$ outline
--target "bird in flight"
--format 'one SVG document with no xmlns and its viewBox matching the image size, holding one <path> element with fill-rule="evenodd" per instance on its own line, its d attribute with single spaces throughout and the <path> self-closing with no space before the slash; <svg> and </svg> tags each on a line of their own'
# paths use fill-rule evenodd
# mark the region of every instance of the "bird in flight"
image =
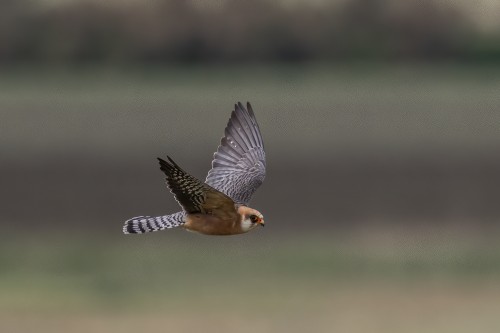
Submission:
<svg viewBox="0 0 500 333">
<path fill-rule="evenodd" d="M 209 235 L 229 235 L 245 233 L 260 225 L 264 227 L 264 218 L 260 212 L 247 206 L 253 194 L 265 179 L 265 154 L 261 133 L 250 103 L 247 103 L 247 109 L 239 101 L 235 106 L 212 162 L 212 168 L 208 173 L 205 182 L 200 181 L 185 171 L 168 156 L 167 161 L 159 158 L 160 168 L 166 175 L 166 184 L 183 210 L 173 214 L 153 217 L 149 216 L 138 216 L 126 221 L 123 228 L 125 234 L 139 234 L 178 227 L 182 227 L 188 230 Z"/>
</svg>

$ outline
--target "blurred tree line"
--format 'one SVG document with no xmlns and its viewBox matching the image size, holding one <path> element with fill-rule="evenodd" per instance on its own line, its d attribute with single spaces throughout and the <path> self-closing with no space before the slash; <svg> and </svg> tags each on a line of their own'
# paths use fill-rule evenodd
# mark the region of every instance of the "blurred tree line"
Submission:
<svg viewBox="0 0 500 333">
<path fill-rule="evenodd" d="M 498 61 L 500 57 L 500 32 L 481 33 L 464 13 L 450 3 L 444 3 L 431 0 L 394 1 L 388 0 L 355 0 L 312 5 L 305 3 L 288 6 L 278 2 L 260 0 L 219 2 L 217 6 L 201 6 L 185 0 L 120 2 L 67 1 L 51 6 L 28 0 L 2 0 L 0 4 L 0 64 L 31 63 L 40 64 L 115 63 L 216 62 L 242 61 L 381 60 L 421 60 Z"/>
</svg>

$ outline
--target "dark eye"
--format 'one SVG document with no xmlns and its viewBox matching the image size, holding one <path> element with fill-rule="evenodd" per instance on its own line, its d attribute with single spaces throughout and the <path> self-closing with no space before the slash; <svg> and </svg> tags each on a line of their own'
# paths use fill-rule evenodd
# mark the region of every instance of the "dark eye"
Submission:
<svg viewBox="0 0 500 333">
<path fill-rule="evenodd" d="M 257 223 L 258 221 L 258 217 L 256 215 L 252 215 L 251 214 L 250 219 L 252 223 Z"/>
</svg>

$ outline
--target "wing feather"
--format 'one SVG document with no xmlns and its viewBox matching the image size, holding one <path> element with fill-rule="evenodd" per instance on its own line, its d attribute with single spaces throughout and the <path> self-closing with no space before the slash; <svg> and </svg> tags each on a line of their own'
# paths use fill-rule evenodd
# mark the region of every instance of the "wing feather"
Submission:
<svg viewBox="0 0 500 333">
<path fill-rule="evenodd" d="M 227 215 L 236 216 L 236 212 L 233 200 L 223 193 L 204 183 L 189 174 L 177 165 L 171 158 L 167 156 L 168 161 L 158 158 L 160 165 L 160 169 L 166 174 L 166 183 L 178 202 L 187 213 L 191 214 L 200 213 L 226 217 Z"/>
<path fill-rule="evenodd" d="M 247 103 L 247 109 L 241 103 L 237 103 L 232 113 L 224 132 L 225 136 L 223 137 L 212 162 L 212 168 L 209 172 L 206 179 L 207 184 L 231 197 L 234 201 L 240 204 L 246 204 L 250 201 L 251 197 L 264 180 L 266 171 L 265 170 L 266 165 L 264 147 L 261 133 L 250 103 Z"/>
</svg>

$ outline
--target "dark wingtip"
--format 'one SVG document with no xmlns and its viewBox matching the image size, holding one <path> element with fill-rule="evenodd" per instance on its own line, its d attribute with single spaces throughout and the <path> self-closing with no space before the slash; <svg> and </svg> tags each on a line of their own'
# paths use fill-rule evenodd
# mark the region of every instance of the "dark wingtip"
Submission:
<svg viewBox="0 0 500 333">
<path fill-rule="evenodd" d="M 255 118 L 252 106 L 251 106 L 250 102 L 247 101 L 247 108 L 248 112 L 251 117 Z"/>
<path fill-rule="evenodd" d="M 235 107 L 234 109 L 236 113 L 239 109 L 239 111 L 244 111 L 242 112 L 246 111 L 246 110 L 244 106 L 241 102 L 238 101 L 236 105 L 235 103 Z"/>
<path fill-rule="evenodd" d="M 172 162 L 172 165 L 180 169 L 180 167 L 175 163 L 171 157 L 167 155 L 167 159 L 168 159 L 171 164 Z"/>
<path fill-rule="evenodd" d="M 158 159 L 160 166 L 170 165 L 169 164 L 169 163 L 163 159 L 159 157 L 156 158 Z"/>
<path fill-rule="evenodd" d="M 177 166 L 177 164 L 173 161 L 171 157 L 167 155 L 167 160 L 170 162 L 168 162 L 165 160 L 159 157 L 157 157 L 157 158 L 161 165 L 162 164 L 168 164 L 166 165 L 174 164 L 172 165 Z"/>
<path fill-rule="evenodd" d="M 168 162 L 167 162 L 161 158 L 159 157 L 156 158 L 158 159 L 160 166 L 160 170 L 164 172 L 168 172 L 167 171 L 169 167 L 169 166 Z"/>
</svg>

